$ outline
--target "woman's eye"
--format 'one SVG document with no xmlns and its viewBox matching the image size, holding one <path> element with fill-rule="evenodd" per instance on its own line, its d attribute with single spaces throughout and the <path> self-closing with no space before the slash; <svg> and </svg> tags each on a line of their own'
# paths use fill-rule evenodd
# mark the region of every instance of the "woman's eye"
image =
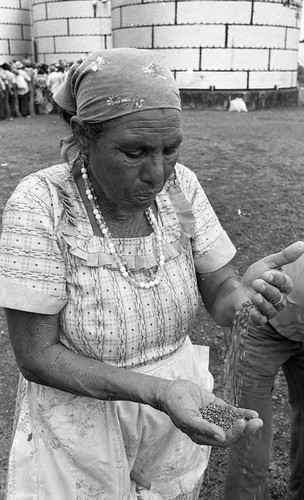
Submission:
<svg viewBox="0 0 304 500">
<path fill-rule="evenodd" d="M 135 151 L 127 151 L 126 150 L 125 155 L 128 157 L 132 159 L 135 159 L 141 157 L 143 153 L 143 151 L 139 150 Z"/>
<path fill-rule="evenodd" d="M 177 153 L 179 149 L 179 147 L 177 146 L 175 147 L 166 148 L 163 150 L 163 154 L 167 156 L 169 156 Z"/>
</svg>

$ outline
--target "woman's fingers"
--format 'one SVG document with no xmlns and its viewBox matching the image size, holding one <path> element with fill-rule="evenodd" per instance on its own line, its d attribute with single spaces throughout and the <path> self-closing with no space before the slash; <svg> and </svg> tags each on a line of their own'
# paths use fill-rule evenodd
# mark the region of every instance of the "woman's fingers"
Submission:
<svg viewBox="0 0 304 500">
<path fill-rule="evenodd" d="M 267 319 L 270 319 L 286 306 L 286 298 L 292 289 L 292 282 L 289 276 L 287 276 L 284 272 L 276 271 L 272 271 L 263 274 L 262 278 L 254 280 L 252 284 L 252 287 L 256 293 L 252 298 L 252 303 L 257 307 L 258 313 L 252 310 L 251 318 L 255 320 L 259 313 Z"/>
<path fill-rule="evenodd" d="M 226 433 L 222 428 L 215 424 L 211 423 L 201 417 L 196 423 L 192 422 L 191 428 L 190 425 L 187 433 L 191 439 L 198 444 L 203 445 L 222 447 L 226 447 Z"/>
<path fill-rule="evenodd" d="M 259 326 L 260 326 L 266 323 L 268 320 L 269 319 L 275 315 L 273 314 L 272 316 L 269 312 L 265 314 L 262 314 L 257 307 L 255 307 L 249 311 L 249 315 L 250 319 L 254 325 Z M 254 300 L 252 300 L 253 305 L 254 304 Z"/>
<path fill-rule="evenodd" d="M 250 420 L 259 417 L 259 414 L 254 410 L 242 408 L 239 408 L 238 406 L 237 410 L 239 414 L 247 420 Z"/>
<path fill-rule="evenodd" d="M 226 404 L 223 400 L 216 398 L 214 402 L 208 410 L 208 406 L 203 409 L 202 415 L 210 422 L 216 423 L 222 434 L 225 433 L 225 441 L 216 444 L 213 446 L 227 447 L 229 446 L 239 439 L 245 437 L 250 437 L 263 426 L 263 421 L 258 417 L 258 413 L 256 411 L 248 409 L 238 408 Z M 219 429 L 215 434 L 215 436 L 220 434 Z"/>
<path fill-rule="evenodd" d="M 271 270 L 273 271 L 268 271 L 262 274 L 259 278 L 255 279 L 252 283 L 253 288 L 257 291 L 261 293 L 268 299 L 274 301 L 280 297 L 280 292 L 287 295 L 291 292 L 293 285 L 291 278 L 282 270 Z"/>
<path fill-rule="evenodd" d="M 290 293 L 290 283 L 286 276 L 287 276 L 282 269 L 282 266 L 292 263 L 304 254 L 304 243 L 302 240 L 291 245 L 280 252 L 267 256 L 261 259 L 249 266 L 242 279 L 242 283 L 246 286 L 251 287 L 253 282 L 257 279 L 261 278 L 279 288 L 282 293 Z"/>
<path fill-rule="evenodd" d="M 238 408 L 238 412 L 247 420 L 246 425 L 244 429 L 244 434 L 247 438 L 254 434 L 260 429 L 263 427 L 263 423 L 262 419 L 260 419 L 258 414 L 256 411 L 249 409 Z"/>
<path fill-rule="evenodd" d="M 250 420 L 249 420 L 245 427 L 244 432 L 245 437 L 250 437 L 263 427 L 263 421 L 259 418 L 254 418 Z"/>
<path fill-rule="evenodd" d="M 286 304 L 286 298 L 288 294 L 283 292 L 279 289 L 274 286 L 269 284 L 263 280 L 254 280 L 252 287 L 258 295 L 255 298 L 256 305 L 258 305 L 261 312 L 266 313 L 269 308 L 271 312 L 273 306 L 278 310 L 282 309 Z M 265 312 L 263 309 L 264 306 Z"/>
<path fill-rule="evenodd" d="M 292 289 L 292 280 L 283 270 L 271 270 L 263 273 L 260 278 L 256 279 L 252 282 L 252 288 L 256 293 L 252 295 L 251 300 L 255 308 L 250 311 L 250 317 L 254 324 L 260 325 L 273 317 L 286 306 L 286 298 Z"/>
<path fill-rule="evenodd" d="M 232 428 L 227 431 L 227 440 L 231 443 L 232 443 L 238 440 L 244 433 L 246 425 L 246 421 L 243 419 L 239 419 L 234 422 Z"/>
<path fill-rule="evenodd" d="M 232 443 L 243 437 L 249 437 L 253 435 L 263 426 L 263 422 L 256 411 L 250 409 L 238 408 L 231 407 L 232 411 L 236 411 L 239 415 L 239 419 L 235 421 L 231 429 L 227 433 L 227 439 Z"/>
<path fill-rule="evenodd" d="M 262 259 L 262 261 L 266 264 L 268 268 L 272 269 L 276 269 L 280 268 L 284 265 L 291 263 L 297 260 L 304 252 L 304 241 L 298 241 L 285 248 L 281 251 L 277 253 L 272 254 Z"/>
<path fill-rule="evenodd" d="M 232 428 L 227 432 L 227 440 L 229 440 L 229 445 L 244 437 L 250 437 L 255 434 L 258 430 L 262 428 L 264 422 L 259 418 L 253 418 L 247 422 L 242 419 L 237 420 L 234 424 Z"/>
</svg>

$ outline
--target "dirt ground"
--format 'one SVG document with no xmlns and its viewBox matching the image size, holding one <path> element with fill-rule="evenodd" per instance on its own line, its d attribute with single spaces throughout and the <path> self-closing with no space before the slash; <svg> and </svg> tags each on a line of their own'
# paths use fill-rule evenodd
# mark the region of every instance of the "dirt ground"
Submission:
<svg viewBox="0 0 304 500">
<path fill-rule="evenodd" d="M 303 165 L 304 149 L 303 133 L 304 129 L 304 112 L 302 108 L 263 111 L 238 114 L 221 111 L 184 111 L 183 116 L 185 135 L 180 160 L 196 172 L 223 225 L 238 249 L 237 262 L 241 273 L 252 261 L 278 250 L 298 239 L 303 239 L 304 205 L 302 201 L 304 189 Z M 59 150 L 59 139 L 68 132 L 56 115 L 33 117 L 29 120 L 20 118 L 11 122 L 0 122 L 1 163 L 0 170 L 0 217 L 7 199 L 19 180 L 28 173 L 60 161 Z M 0 500 L 4 499 L 4 487 L 11 433 L 18 374 L 8 336 L 3 312 L 0 308 Z M 275 411 L 274 424 L 274 452 L 269 474 L 270 491 L 274 500 L 284 500 L 288 474 L 289 412 L 285 381 L 280 371 L 276 380 L 273 399 Z M 195 342 L 210 346 L 210 367 L 215 379 L 215 393 L 219 390 L 220 375 L 223 365 L 223 331 L 212 322 L 201 306 L 192 337 Z M 202 500 L 221 500 L 227 453 L 213 448 L 201 495 Z"/>
</svg>

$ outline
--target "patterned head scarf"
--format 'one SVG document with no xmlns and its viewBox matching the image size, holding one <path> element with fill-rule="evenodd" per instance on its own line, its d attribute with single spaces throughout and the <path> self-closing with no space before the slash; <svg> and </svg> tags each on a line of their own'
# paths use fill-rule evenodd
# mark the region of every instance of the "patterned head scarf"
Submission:
<svg viewBox="0 0 304 500">
<path fill-rule="evenodd" d="M 53 96 L 55 102 L 67 111 L 86 122 L 101 122 L 124 115 L 143 110 L 162 108 L 174 108 L 180 110 L 180 103 L 179 90 L 171 72 L 164 63 L 164 58 L 154 51 L 129 48 L 108 49 L 90 54 L 85 60 L 76 62 L 70 69 L 64 82 L 58 87 Z"/>
<path fill-rule="evenodd" d="M 181 109 L 179 90 L 172 73 L 164 63 L 164 58 L 155 51 L 129 48 L 116 48 L 91 53 L 86 59 L 76 62 L 70 69 L 65 80 L 55 91 L 53 98 L 57 104 L 71 114 L 76 116 L 84 122 L 99 123 L 118 117 L 140 111 L 163 108 Z M 71 147 L 76 145 L 71 136 L 70 136 L 62 140 L 62 152 L 64 156 Z"/>
</svg>

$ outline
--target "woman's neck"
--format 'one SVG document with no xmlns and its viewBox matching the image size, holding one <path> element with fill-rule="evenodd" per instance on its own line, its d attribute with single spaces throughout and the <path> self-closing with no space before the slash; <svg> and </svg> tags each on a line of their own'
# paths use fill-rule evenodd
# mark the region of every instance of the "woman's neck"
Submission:
<svg viewBox="0 0 304 500">
<path fill-rule="evenodd" d="M 148 221 L 144 210 L 137 212 L 127 212 L 120 209 L 115 205 L 113 203 L 113 206 L 105 200 L 101 199 L 101 200 L 97 197 L 99 207 L 105 222 L 109 229 L 113 237 L 127 237 L 131 238 L 143 236 L 148 236 L 153 230 L 149 222 Z"/>
</svg>

